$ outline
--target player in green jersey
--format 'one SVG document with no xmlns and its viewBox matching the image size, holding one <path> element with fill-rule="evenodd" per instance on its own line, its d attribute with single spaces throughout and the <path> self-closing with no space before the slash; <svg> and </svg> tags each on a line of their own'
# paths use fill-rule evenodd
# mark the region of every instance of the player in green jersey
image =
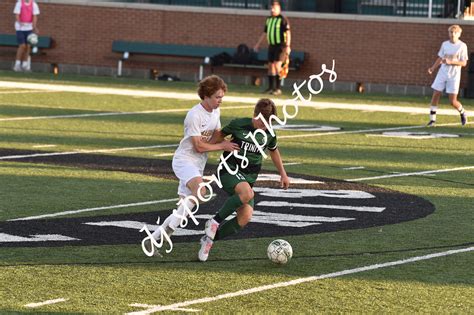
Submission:
<svg viewBox="0 0 474 315">
<path fill-rule="evenodd" d="M 259 174 L 264 154 L 264 150 L 268 149 L 271 158 L 281 177 L 280 182 L 281 187 L 285 189 L 289 188 L 289 179 L 284 168 L 277 144 L 277 138 L 268 131 L 266 126 L 270 123 L 270 117 L 276 114 L 276 107 L 271 99 L 260 99 L 255 106 L 253 118 L 234 119 L 220 131 L 220 137 L 231 136 L 231 141 L 239 145 L 239 151 L 229 152 L 224 152 L 225 167 L 219 167 L 217 171 L 223 189 L 230 195 L 221 208 L 214 217 L 206 222 L 205 229 L 205 235 L 200 239 L 201 247 L 198 257 L 200 261 L 206 261 L 214 241 L 219 240 L 236 233 L 249 222 L 253 214 L 254 198 L 254 192 L 252 188 Z M 237 216 L 227 221 L 223 221 L 235 211 Z M 265 118 L 266 124 L 262 121 L 261 117 Z"/>
</svg>

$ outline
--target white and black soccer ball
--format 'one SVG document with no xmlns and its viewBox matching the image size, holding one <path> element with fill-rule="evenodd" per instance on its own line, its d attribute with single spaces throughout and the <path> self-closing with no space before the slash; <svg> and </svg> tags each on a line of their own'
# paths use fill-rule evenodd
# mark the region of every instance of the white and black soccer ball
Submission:
<svg viewBox="0 0 474 315">
<path fill-rule="evenodd" d="M 292 258 L 293 252 L 291 245 L 286 241 L 281 239 L 277 239 L 277 240 L 272 241 L 269 245 L 267 249 L 267 255 L 269 259 L 273 262 L 277 264 L 285 264 Z"/>
<path fill-rule="evenodd" d="M 32 33 L 27 36 L 27 41 L 29 44 L 34 46 L 38 44 L 38 35 L 34 33 Z"/>
</svg>

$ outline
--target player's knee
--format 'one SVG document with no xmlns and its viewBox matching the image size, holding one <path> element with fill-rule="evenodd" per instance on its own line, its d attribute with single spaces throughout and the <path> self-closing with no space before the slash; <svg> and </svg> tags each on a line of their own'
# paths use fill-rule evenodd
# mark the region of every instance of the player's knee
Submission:
<svg viewBox="0 0 474 315">
<path fill-rule="evenodd" d="M 243 204 L 248 204 L 254 197 L 254 192 L 250 187 L 244 191 L 239 195 L 240 199 Z"/>
</svg>

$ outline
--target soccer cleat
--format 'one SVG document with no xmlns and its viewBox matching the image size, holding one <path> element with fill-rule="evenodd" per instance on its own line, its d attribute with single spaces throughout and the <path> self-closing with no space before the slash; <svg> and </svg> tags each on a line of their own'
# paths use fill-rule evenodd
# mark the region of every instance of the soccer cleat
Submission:
<svg viewBox="0 0 474 315">
<path fill-rule="evenodd" d="M 147 252 L 152 252 L 153 244 L 152 242 L 149 238 L 145 240 L 143 244 Z M 169 238 L 174 232 L 174 230 L 168 226 L 164 228 L 165 232 L 168 236 Z M 155 248 L 153 256 L 163 257 L 163 256 L 159 251 L 160 248 Z M 155 239 L 158 244 L 159 243 L 161 242 L 161 234 L 159 234 L 155 236 Z"/>
<path fill-rule="evenodd" d="M 16 72 L 22 72 L 22 68 L 21 65 L 16 65 L 13 67 L 13 71 Z"/>
<path fill-rule="evenodd" d="M 282 94 L 282 93 L 281 89 L 277 89 L 275 90 L 270 94 L 277 96 Z"/>
<path fill-rule="evenodd" d="M 151 253 L 153 249 L 153 245 L 154 246 L 151 240 L 150 239 L 146 239 L 144 242 L 144 246 L 147 252 Z M 162 259 L 163 255 L 159 252 L 158 248 L 155 248 L 153 252 L 153 256 L 157 257 L 161 257 Z"/>
<path fill-rule="evenodd" d="M 428 124 L 427 123 L 426 127 L 435 127 L 436 123 L 436 121 L 432 120 L 430 120 Z"/>
<path fill-rule="evenodd" d="M 205 234 L 212 240 L 214 240 L 217 230 L 219 226 L 219 223 L 213 219 L 211 219 L 207 221 L 205 225 Z"/>
<path fill-rule="evenodd" d="M 465 111 L 464 113 L 460 114 L 460 117 L 462 126 L 466 125 L 467 121 L 467 116 Z"/>
<path fill-rule="evenodd" d="M 198 254 L 198 257 L 201 262 L 203 262 L 207 261 L 209 254 L 210 251 L 213 245 L 213 240 L 211 239 L 206 235 L 204 235 L 200 240 L 201 247 Z"/>
</svg>

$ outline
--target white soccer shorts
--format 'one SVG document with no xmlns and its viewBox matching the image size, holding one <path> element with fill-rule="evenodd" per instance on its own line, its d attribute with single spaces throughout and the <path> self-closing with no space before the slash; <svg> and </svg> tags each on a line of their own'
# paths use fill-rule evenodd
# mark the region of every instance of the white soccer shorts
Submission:
<svg viewBox="0 0 474 315">
<path fill-rule="evenodd" d="M 446 93 L 451 94 L 458 94 L 459 90 L 460 82 L 460 78 L 461 77 L 457 76 L 454 78 L 450 78 L 444 73 L 440 71 L 439 71 L 431 87 L 432 88 L 437 91 L 441 92 L 445 90 L 446 90 Z"/>
<path fill-rule="evenodd" d="M 191 190 L 186 186 L 187 182 L 193 178 L 198 177 L 203 177 L 203 168 L 193 164 L 188 161 L 178 160 L 173 159 L 172 167 L 175 174 L 178 177 L 179 181 L 178 191 L 178 195 L 185 196 L 191 195 Z"/>
</svg>

